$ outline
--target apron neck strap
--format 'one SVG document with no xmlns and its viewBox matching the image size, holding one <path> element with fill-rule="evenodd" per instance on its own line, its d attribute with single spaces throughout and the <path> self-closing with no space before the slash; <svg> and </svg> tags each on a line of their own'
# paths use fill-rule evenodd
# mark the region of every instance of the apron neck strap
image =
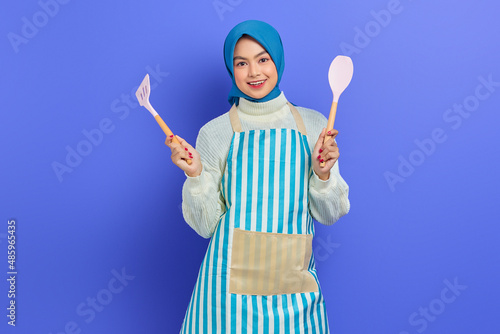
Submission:
<svg viewBox="0 0 500 334">
<path fill-rule="evenodd" d="M 239 117 L 237 113 L 237 109 L 236 104 L 233 104 L 233 105 L 230 110 L 229 113 L 230 120 L 233 131 L 234 132 L 242 132 L 242 128 L 241 123 Z"/>
<path fill-rule="evenodd" d="M 242 128 L 241 124 L 240 119 L 237 112 L 237 108 L 235 104 L 234 103 L 231 109 L 230 108 L 229 114 L 231 125 L 234 132 L 242 132 Z M 299 132 L 304 135 L 307 135 L 306 129 L 302 118 L 297 110 L 291 103 L 287 102 L 288 105 L 291 112 L 293 116 Z"/>
<path fill-rule="evenodd" d="M 288 102 L 288 105 L 295 120 L 297 127 L 298 131 L 303 135 L 307 135 L 306 129 L 302 118 L 297 110 L 292 104 Z"/>
</svg>

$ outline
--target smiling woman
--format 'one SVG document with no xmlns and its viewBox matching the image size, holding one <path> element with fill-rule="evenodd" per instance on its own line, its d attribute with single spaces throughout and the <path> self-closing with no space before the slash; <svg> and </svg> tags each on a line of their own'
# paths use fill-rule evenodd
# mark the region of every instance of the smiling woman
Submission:
<svg viewBox="0 0 500 334">
<path fill-rule="evenodd" d="M 268 95 L 273 90 L 277 83 L 278 79 L 278 74 L 275 65 L 268 52 L 254 39 L 245 35 L 237 42 L 234 52 L 234 60 L 233 64 L 235 81 L 238 88 L 245 94 L 255 99 L 261 99 Z"/>
<path fill-rule="evenodd" d="M 312 252 L 312 242 L 314 234 L 313 218 L 326 225 L 332 224 L 349 211 L 348 186 L 340 175 L 337 162 L 339 150 L 335 141 L 336 130 L 331 131 L 332 138 L 324 143 L 326 119 L 319 112 L 291 105 L 278 87 L 284 68 L 283 46 L 278 32 L 266 23 L 258 21 L 245 21 L 231 30 L 224 44 L 224 59 L 233 83 L 228 99 L 232 110 L 206 124 L 200 131 L 195 148 L 181 138 L 178 145 L 170 137 L 166 142 L 172 151 L 172 161 L 187 174 L 183 189 L 183 214 L 186 221 L 197 233 L 206 238 L 211 238 L 184 320 L 181 333 L 329 333 L 328 319 Z"/>
</svg>

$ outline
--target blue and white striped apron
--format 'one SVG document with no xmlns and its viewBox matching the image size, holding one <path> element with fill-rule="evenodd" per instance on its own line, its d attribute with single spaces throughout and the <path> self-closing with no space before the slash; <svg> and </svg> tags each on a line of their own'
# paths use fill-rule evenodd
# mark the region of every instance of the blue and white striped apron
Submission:
<svg viewBox="0 0 500 334">
<path fill-rule="evenodd" d="M 303 122 L 296 109 L 289 104 L 299 130 L 289 129 L 272 129 L 241 132 L 241 125 L 234 105 L 229 114 L 234 133 L 228 155 L 226 168 L 221 183 L 221 191 L 225 200 L 226 212 L 222 215 L 209 244 L 184 320 L 181 333 L 296 333 L 321 334 L 330 333 L 324 301 L 317 277 L 311 242 L 314 231 L 314 225 L 308 210 L 308 180 L 312 172 L 310 152 Z"/>
</svg>

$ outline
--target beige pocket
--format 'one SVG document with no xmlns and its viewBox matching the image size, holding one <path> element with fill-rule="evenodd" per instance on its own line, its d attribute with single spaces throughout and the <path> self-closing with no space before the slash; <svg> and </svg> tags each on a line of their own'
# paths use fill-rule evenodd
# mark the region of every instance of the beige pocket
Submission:
<svg viewBox="0 0 500 334">
<path fill-rule="evenodd" d="M 270 295 L 314 292 L 318 292 L 318 285 L 313 275 L 307 270 L 312 252 L 312 235 L 271 233 L 248 231 L 236 228 L 233 235 L 232 255 L 231 259 L 229 292 L 234 294 L 257 295 Z"/>
</svg>

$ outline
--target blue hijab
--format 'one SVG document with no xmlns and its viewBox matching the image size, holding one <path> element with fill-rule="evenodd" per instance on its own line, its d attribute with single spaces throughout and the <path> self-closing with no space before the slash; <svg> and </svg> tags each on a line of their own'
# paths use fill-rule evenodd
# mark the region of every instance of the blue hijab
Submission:
<svg viewBox="0 0 500 334">
<path fill-rule="evenodd" d="M 225 63 L 233 84 L 229 94 L 228 100 L 231 105 L 235 104 L 239 105 L 239 98 L 242 97 L 248 100 L 256 102 L 265 102 L 273 99 L 279 96 L 281 92 L 278 86 L 284 69 L 284 55 L 282 42 L 278 32 L 270 25 L 264 22 L 255 20 L 248 20 L 237 25 L 231 30 L 226 38 L 224 45 L 224 57 Z M 247 35 L 253 38 L 261 44 L 271 57 L 276 67 L 278 75 L 277 83 L 273 90 L 267 95 L 260 99 L 255 99 L 243 93 L 236 85 L 233 73 L 233 56 L 235 47 L 237 42 L 243 35 Z"/>
</svg>

